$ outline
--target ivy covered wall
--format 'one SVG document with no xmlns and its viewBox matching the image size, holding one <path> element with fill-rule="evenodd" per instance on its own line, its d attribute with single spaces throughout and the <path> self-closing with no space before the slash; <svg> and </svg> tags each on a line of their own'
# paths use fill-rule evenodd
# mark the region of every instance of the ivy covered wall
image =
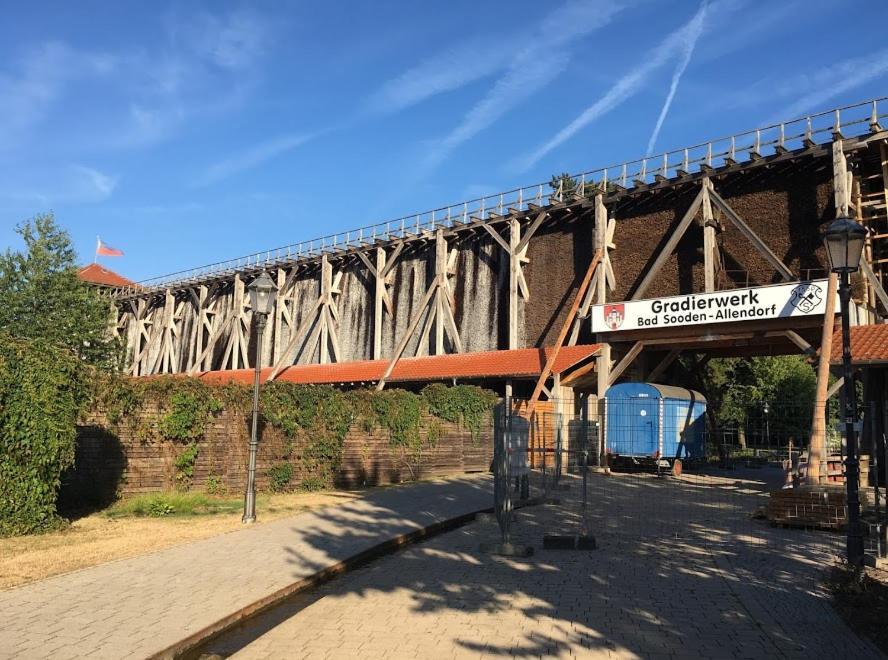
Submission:
<svg viewBox="0 0 888 660">
<path fill-rule="evenodd" d="M 273 383 L 262 388 L 261 434 L 257 472 L 259 489 L 273 490 L 316 489 L 334 486 L 354 487 L 487 470 L 492 456 L 490 415 L 497 399 L 494 393 L 471 386 L 430 385 L 418 393 L 398 389 L 341 391 L 331 387 Z M 172 488 L 206 490 L 210 492 L 237 492 L 243 489 L 247 458 L 250 415 L 250 388 L 237 385 L 213 386 L 194 379 L 173 376 L 144 379 L 112 378 L 96 383 L 93 408 L 79 427 L 74 468 L 64 478 L 63 497 L 83 504 L 100 504 L 116 496 Z"/>
</svg>

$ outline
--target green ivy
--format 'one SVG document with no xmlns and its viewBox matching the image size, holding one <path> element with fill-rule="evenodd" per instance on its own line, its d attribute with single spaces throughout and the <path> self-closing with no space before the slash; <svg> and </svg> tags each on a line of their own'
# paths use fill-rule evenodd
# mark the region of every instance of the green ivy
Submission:
<svg viewBox="0 0 888 660">
<path fill-rule="evenodd" d="M 183 449 L 175 459 L 176 475 L 177 482 L 180 488 L 187 490 L 191 485 L 193 478 L 194 468 L 199 452 L 199 447 L 196 442 L 191 442 Z"/>
<path fill-rule="evenodd" d="M 293 465 L 287 461 L 273 465 L 267 472 L 270 484 L 270 489 L 274 492 L 283 492 L 287 490 L 292 480 L 294 472 Z"/>
<path fill-rule="evenodd" d="M 388 433 L 391 448 L 421 463 L 423 445 L 435 446 L 444 433 L 442 421 L 463 425 L 477 438 L 483 427 L 485 417 L 498 399 L 494 393 L 475 386 L 433 384 L 418 393 L 398 389 L 342 391 L 327 385 L 306 385 L 275 381 L 262 387 L 260 405 L 264 421 L 282 431 L 288 439 L 285 460 L 292 466 L 292 460 L 300 461 L 303 478 L 301 487 L 324 488 L 331 486 L 341 463 L 344 443 L 349 429 L 356 426 L 368 434 L 379 428 Z M 137 435 L 147 440 L 157 436 L 189 443 L 196 446 L 214 415 L 224 409 L 247 415 L 250 409 L 251 388 L 241 385 L 208 385 L 200 380 L 175 376 L 162 376 L 147 378 L 106 377 L 94 388 L 95 407 L 104 411 L 109 423 L 119 424 L 131 419 L 144 426 L 137 429 Z M 156 426 L 152 428 L 149 415 L 137 414 L 151 407 L 158 411 Z M 190 478 L 181 477 L 180 484 L 190 483 Z M 293 452 L 294 442 L 302 451 Z"/>
<path fill-rule="evenodd" d="M 390 389 L 375 393 L 372 399 L 373 410 L 377 424 L 390 432 L 390 443 L 397 447 L 417 448 L 420 443 L 420 437 L 422 414 L 422 399 L 414 393 L 397 389 Z"/>
<path fill-rule="evenodd" d="M 39 340 L 25 341 L 0 334 L 0 536 L 38 532 L 56 527 L 63 523 L 56 513 L 56 500 L 62 472 L 73 464 L 75 448 L 75 425 L 79 415 L 89 400 L 88 372 L 82 361 L 70 352 Z"/>
<path fill-rule="evenodd" d="M 457 385 L 450 387 L 437 383 L 425 387 L 421 392 L 428 408 L 429 413 L 443 420 L 462 425 L 471 431 L 473 438 L 477 438 L 483 427 L 485 417 L 496 403 L 497 397 L 495 393 L 476 386 L 466 385 Z"/>
<path fill-rule="evenodd" d="M 192 441 L 202 437 L 211 418 L 227 407 L 234 407 L 238 398 L 244 399 L 245 388 L 213 387 L 195 379 L 178 377 L 156 377 L 141 379 L 113 375 L 97 377 L 93 387 L 94 406 L 103 411 L 110 424 L 117 425 L 129 419 L 140 419 L 138 412 L 151 405 L 156 406 L 160 413 L 156 429 L 162 437 L 173 440 Z M 138 435 L 149 441 L 155 430 L 147 425 L 138 429 Z"/>
</svg>

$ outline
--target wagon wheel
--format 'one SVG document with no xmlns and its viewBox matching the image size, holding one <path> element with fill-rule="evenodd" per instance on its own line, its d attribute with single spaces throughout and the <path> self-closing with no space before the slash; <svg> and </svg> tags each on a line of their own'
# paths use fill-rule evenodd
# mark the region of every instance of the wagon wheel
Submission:
<svg viewBox="0 0 888 660">
<path fill-rule="evenodd" d="M 678 477 L 682 475 L 683 471 L 683 464 L 681 459 L 676 458 L 672 464 L 671 473 L 673 477 Z"/>
</svg>

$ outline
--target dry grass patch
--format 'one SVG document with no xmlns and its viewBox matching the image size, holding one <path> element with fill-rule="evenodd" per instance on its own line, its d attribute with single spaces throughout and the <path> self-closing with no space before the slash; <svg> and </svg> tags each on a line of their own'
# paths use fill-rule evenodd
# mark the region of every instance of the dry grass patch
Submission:
<svg viewBox="0 0 888 660">
<path fill-rule="evenodd" d="M 149 496 L 121 501 L 107 510 L 77 520 L 64 530 L 47 534 L 0 539 L 0 589 L 6 589 L 54 575 L 164 549 L 175 545 L 241 529 L 242 499 L 207 495 L 168 493 L 161 497 Z M 360 497 L 362 493 L 334 491 L 260 495 L 257 505 L 259 524 L 311 509 L 340 503 Z M 162 506 L 171 506 L 173 510 L 164 514 Z"/>
</svg>

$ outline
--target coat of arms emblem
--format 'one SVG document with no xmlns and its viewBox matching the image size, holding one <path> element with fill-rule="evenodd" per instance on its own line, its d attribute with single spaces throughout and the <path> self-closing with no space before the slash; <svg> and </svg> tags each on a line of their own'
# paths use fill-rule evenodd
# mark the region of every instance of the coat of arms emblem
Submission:
<svg viewBox="0 0 888 660">
<path fill-rule="evenodd" d="M 625 311 L 624 304 L 604 304 L 603 311 L 605 324 L 612 330 L 617 330 L 623 323 Z"/>
</svg>

